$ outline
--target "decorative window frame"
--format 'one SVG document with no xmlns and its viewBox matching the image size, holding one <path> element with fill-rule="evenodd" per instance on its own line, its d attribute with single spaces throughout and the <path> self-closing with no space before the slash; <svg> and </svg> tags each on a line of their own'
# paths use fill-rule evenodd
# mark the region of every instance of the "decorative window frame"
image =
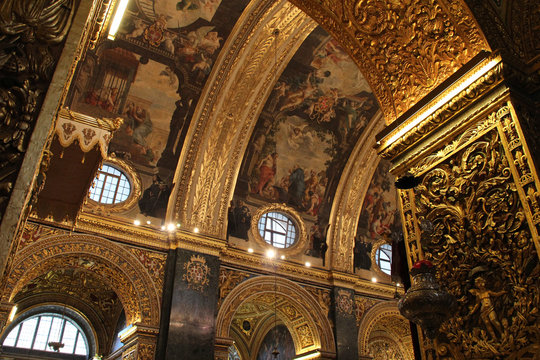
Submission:
<svg viewBox="0 0 540 360">
<path fill-rule="evenodd" d="M 249 233 L 249 238 L 255 240 L 255 242 L 263 248 L 269 249 L 267 248 L 275 249 L 290 256 L 296 255 L 302 252 L 307 248 L 308 242 L 308 238 L 306 228 L 303 219 L 297 211 L 287 205 L 278 203 L 272 203 L 258 208 L 254 215 L 252 217 Z M 296 227 L 297 232 L 296 237 L 296 241 L 292 246 L 285 248 L 274 247 L 266 242 L 259 232 L 258 223 L 262 216 L 269 212 L 279 212 L 288 216 L 293 222 Z"/>
<path fill-rule="evenodd" d="M 142 194 L 142 183 L 140 177 L 133 167 L 127 162 L 117 158 L 113 155 L 108 157 L 102 161 L 102 164 L 109 164 L 121 171 L 127 178 L 131 186 L 131 191 L 127 199 L 119 203 L 108 204 L 104 204 L 91 199 L 87 193 L 86 204 L 89 209 L 96 211 L 103 211 L 115 213 L 118 213 L 126 211 L 132 208 L 138 201 Z"/>
<path fill-rule="evenodd" d="M 392 281 L 392 277 L 383 271 L 382 270 L 379 266 L 376 260 L 376 254 L 381 245 L 383 245 L 387 244 L 392 246 L 392 244 L 389 240 L 383 239 L 376 241 L 373 245 L 371 253 L 371 256 L 372 268 L 381 281 L 391 283 Z M 394 251 L 394 249 L 391 250 Z"/>
</svg>

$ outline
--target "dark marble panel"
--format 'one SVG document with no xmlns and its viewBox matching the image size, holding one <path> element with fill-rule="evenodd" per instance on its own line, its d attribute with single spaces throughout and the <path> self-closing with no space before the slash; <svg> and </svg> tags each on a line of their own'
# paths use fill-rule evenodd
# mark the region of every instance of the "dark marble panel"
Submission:
<svg viewBox="0 0 540 360">
<path fill-rule="evenodd" d="M 178 248 L 177 253 L 170 311 L 169 327 L 168 332 L 165 359 L 206 360 L 213 360 L 214 354 L 215 315 L 218 296 L 218 283 L 220 260 L 216 257 L 183 250 Z"/>
<path fill-rule="evenodd" d="M 337 351 L 337 359 L 358 359 L 358 346 L 357 342 L 358 334 L 354 312 L 354 291 L 347 289 L 336 287 L 333 292 L 333 299 L 335 319 L 335 328 Z"/>
</svg>

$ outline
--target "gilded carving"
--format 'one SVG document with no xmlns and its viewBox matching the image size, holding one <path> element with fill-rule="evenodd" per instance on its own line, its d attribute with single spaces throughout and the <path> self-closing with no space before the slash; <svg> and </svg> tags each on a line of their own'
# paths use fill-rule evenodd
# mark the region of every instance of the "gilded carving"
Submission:
<svg viewBox="0 0 540 360">
<path fill-rule="evenodd" d="M 321 308 L 325 313 L 328 318 L 330 314 L 331 300 L 331 294 L 329 290 L 320 289 L 320 288 L 309 287 L 305 287 L 306 290 L 318 301 L 319 305 Z"/>
<path fill-rule="evenodd" d="M 164 275 L 165 270 L 164 269 L 167 256 L 166 254 L 144 249 L 132 247 L 127 247 L 137 258 L 142 265 L 146 269 L 148 273 L 152 278 L 156 288 L 159 298 L 161 298 L 162 293 L 163 289 Z"/>
<path fill-rule="evenodd" d="M 354 307 L 353 295 L 350 291 L 338 289 L 338 295 L 336 299 L 336 306 L 339 314 L 343 316 L 349 316 L 353 315 Z"/>
<path fill-rule="evenodd" d="M 310 329 L 308 325 L 303 325 L 298 327 L 297 326 L 296 330 L 299 336 L 301 344 L 301 347 L 304 348 L 314 345 L 313 336 Z"/>
<path fill-rule="evenodd" d="M 538 315 L 540 293 L 538 256 L 532 239 L 536 238 L 527 222 L 526 198 L 520 199 L 521 186 L 534 187 L 536 182 L 522 181 L 530 166 L 519 168 L 527 162 L 521 157 L 527 152 L 520 146 L 515 146 L 507 159 L 505 147 L 521 137 L 512 133 L 516 127 L 510 116 L 503 116 L 498 128 L 490 130 L 425 173 L 422 182 L 414 191 L 419 222 L 428 222 L 433 226 L 422 234 L 421 241 L 425 256 L 439 266 L 438 281 L 457 297 L 459 305 L 458 314 L 442 326 L 442 334 L 437 339 L 435 348 L 440 359 L 450 358 L 455 354 L 461 354 L 466 358 L 489 358 L 502 357 L 510 359 L 534 348 L 534 339 L 538 338 L 540 319 Z"/>
<path fill-rule="evenodd" d="M 218 309 L 225 298 L 232 290 L 234 288 L 240 283 L 248 277 L 249 275 L 243 272 L 221 268 L 220 272 L 219 283 L 219 290 Z"/>
<path fill-rule="evenodd" d="M 355 296 L 355 305 L 354 310 L 356 319 L 356 323 L 358 327 L 359 327 L 364 315 L 376 304 L 379 302 L 375 300 L 359 296 Z"/>
<path fill-rule="evenodd" d="M 381 105 L 387 124 L 397 118 L 480 51 L 490 49 L 470 12 L 463 1 L 432 0 L 383 1 L 377 0 L 331 0 L 320 2 L 314 2 L 307 0 L 294 0 L 293 3 L 298 6 L 330 32 L 349 52 L 365 75 Z"/>
<path fill-rule="evenodd" d="M 138 352 L 137 356 L 138 360 L 152 360 L 154 359 L 155 351 L 155 346 L 156 345 L 152 344 L 141 343 L 138 347 Z"/>
<path fill-rule="evenodd" d="M 181 278 L 188 284 L 188 288 L 193 289 L 197 291 L 202 291 L 208 286 L 209 282 L 210 269 L 206 263 L 206 259 L 202 256 L 198 255 L 193 255 L 188 262 L 187 261 L 184 265 L 185 274 Z"/>
<path fill-rule="evenodd" d="M 70 27 L 76 8 L 74 0 L 33 1 L 28 0 L 5 0 L 0 11 L 0 40 L 2 44 L 0 52 L 1 63 L 0 68 L 3 84 L 0 88 L 0 118 L 2 134 L 0 168 L 0 217 L 2 216 L 8 201 L 34 126 L 35 121 L 49 81 L 55 68 L 62 42 Z"/>
<path fill-rule="evenodd" d="M 184 170 L 177 181 L 178 196 L 175 207 L 175 217 L 186 226 L 197 226 L 202 233 L 219 237 L 225 237 L 225 223 L 229 203 L 227 194 L 232 192 L 237 171 L 252 128 L 268 94 L 272 88 L 272 83 L 276 80 L 275 76 L 294 53 L 293 49 L 299 45 L 303 39 L 315 25 L 306 15 L 286 2 L 259 1 L 250 11 L 236 37 L 237 41 L 232 44 L 223 60 L 222 69 L 217 75 L 212 87 L 203 94 L 193 117 L 196 121 L 191 129 L 193 137 L 182 166 Z M 279 28 L 280 34 L 276 42 L 272 33 L 275 28 Z"/>
<path fill-rule="evenodd" d="M 155 284 L 146 270 L 131 253 L 122 247 L 105 239 L 84 235 L 66 235 L 43 238 L 25 247 L 16 254 L 10 273 L 6 276 L 2 296 L 3 301 L 7 301 L 12 298 L 29 282 L 39 276 L 45 274 L 54 269 L 79 269 L 92 273 L 110 286 L 117 294 L 125 310 L 128 323 L 140 322 L 144 324 L 155 325 L 159 324 L 160 301 Z"/>
</svg>

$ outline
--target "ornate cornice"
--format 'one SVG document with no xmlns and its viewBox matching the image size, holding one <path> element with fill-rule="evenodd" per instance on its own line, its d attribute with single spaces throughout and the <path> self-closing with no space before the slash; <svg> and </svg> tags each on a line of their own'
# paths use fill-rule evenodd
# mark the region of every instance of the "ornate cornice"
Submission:
<svg viewBox="0 0 540 360">
<path fill-rule="evenodd" d="M 222 53 L 218 59 L 215 68 L 220 70 L 213 73 L 195 111 L 192 124 L 186 138 L 186 144 L 181 155 L 175 182 L 178 184 L 171 197 L 176 200 L 172 217 L 188 227 L 198 227 L 203 234 L 224 238 L 227 210 L 245 149 L 250 135 L 274 82 L 302 42 L 315 26 L 315 23 L 299 10 L 286 2 L 259 1 L 250 5 L 239 22 L 241 25 L 236 33 L 231 34 L 231 39 L 235 39 Z M 277 40 L 272 33 L 276 27 L 281 31 Z"/>
<path fill-rule="evenodd" d="M 480 61 L 470 70 L 440 91 L 425 105 L 411 116 L 398 120 L 399 125 L 383 136 L 377 143 L 377 149 L 380 155 L 384 158 L 392 159 L 423 139 L 435 130 L 455 118 L 472 104 L 499 85 L 503 80 L 503 67 L 500 56 L 490 55 Z"/>
<path fill-rule="evenodd" d="M 315 2 L 310 0 L 292 0 L 293 4 L 297 5 L 335 37 L 354 59 L 369 83 L 380 104 L 387 124 L 392 122 L 482 50 L 489 50 L 489 45 L 471 13 L 464 1 L 434 0 L 383 1 L 377 0 L 328 0 Z"/>
</svg>

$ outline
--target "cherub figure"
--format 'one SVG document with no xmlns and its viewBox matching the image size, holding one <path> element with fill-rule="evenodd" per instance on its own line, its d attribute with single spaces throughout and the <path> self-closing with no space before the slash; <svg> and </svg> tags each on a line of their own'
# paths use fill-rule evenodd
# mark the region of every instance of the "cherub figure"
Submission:
<svg viewBox="0 0 540 360">
<path fill-rule="evenodd" d="M 499 321 L 498 321 L 494 307 L 491 301 L 491 296 L 497 297 L 507 292 L 503 290 L 496 292 L 489 290 L 485 287 L 486 283 L 485 279 L 481 277 L 475 278 L 476 289 L 470 289 L 469 292 L 474 295 L 475 295 L 478 301 L 471 310 L 471 314 L 480 308 L 480 317 L 492 338 L 495 339 L 496 335 L 494 328 L 502 335 L 503 333 L 502 327 Z"/>
</svg>

